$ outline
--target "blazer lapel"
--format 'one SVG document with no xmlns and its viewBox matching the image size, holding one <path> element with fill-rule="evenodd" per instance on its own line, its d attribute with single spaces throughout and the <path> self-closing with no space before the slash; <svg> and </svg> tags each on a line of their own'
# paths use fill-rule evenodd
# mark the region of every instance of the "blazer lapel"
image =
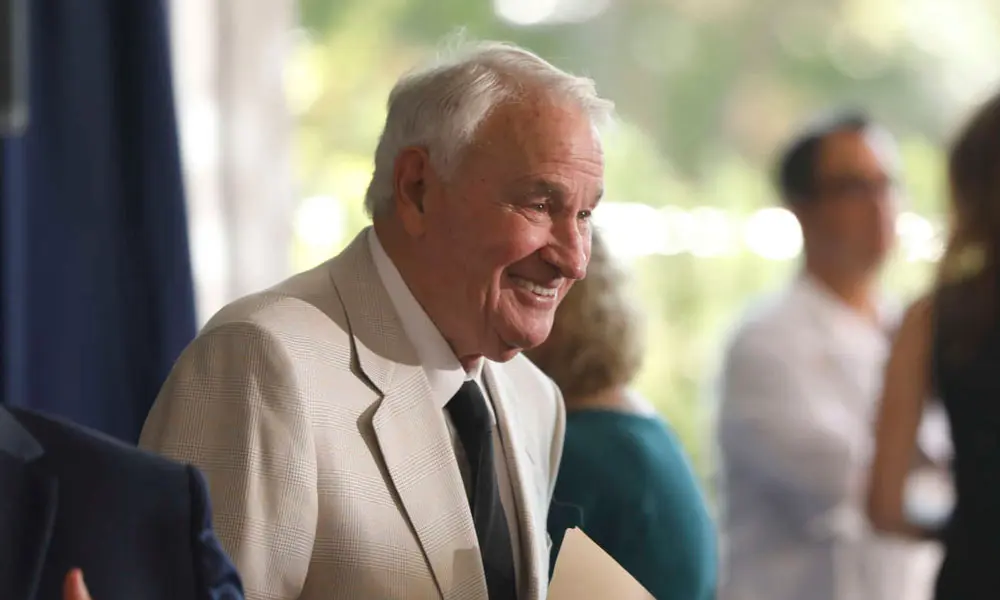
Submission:
<svg viewBox="0 0 1000 600">
<path fill-rule="evenodd" d="M 383 397 L 375 411 L 372 422 L 379 449 L 389 477 L 426 558 L 442 598 L 452 600 L 486 598 L 487 592 L 478 543 L 465 489 L 443 414 L 431 401 L 430 383 L 380 281 L 367 244 L 365 229 L 331 266 L 331 275 L 345 308 L 358 370 Z"/>
<path fill-rule="evenodd" d="M 53 528 L 57 503 L 56 480 L 46 472 L 40 460 L 43 454 L 41 446 L 20 424 L 11 413 L 0 407 L 0 491 L 0 541 L 0 598 L 14 600 L 32 600 L 35 596 L 44 565 Z"/>
<path fill-rule="evenodd" d="M 527 600 L 538 600 L 544 597 L 547 585 L 548 563 L 549 559 L 545 546 L 538 543 L 541 538 L 538 534 L 537 527 L 539 516 L 546 508 L 538 506 L 536 498 L 536 487 L 531 476 L 533 472 L 531 455 L 527 451 L 520 438 L 516 412 L 507 404 L 513 396 L 512 386 L 501 367 L 487 361 L 485 366 L 486 384 L 490 393 L 500 431 L 517 510 L 522 553 L 522 563 L 525 567 L 527 586 L 521 585 L 522 595 L 527 588 Z"/>
</svg>

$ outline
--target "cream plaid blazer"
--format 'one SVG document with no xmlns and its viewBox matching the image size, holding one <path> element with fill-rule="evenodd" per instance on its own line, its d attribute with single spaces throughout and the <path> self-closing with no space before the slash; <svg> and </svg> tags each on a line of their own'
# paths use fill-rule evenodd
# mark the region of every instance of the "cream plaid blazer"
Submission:
<svg viewBox="0 0 1000 600">
<path fill-rule="evenodd" d="M 267 291 L 241 299 L 221 310 L 180 357 L 150 412 L 139 445 L 201 468 L 208 481 L 218 536 L 240 570 L 249 600 L 487 599 L 487 591 L 473 522 L 451 440 L 441 411 L 429 401 L 430 387 L 379 279 L 363 232 L 342 254 Z M 488 363 L 484 371 L 508 459 L 521 536 L 520 599 L 542 600 L 546 595 L 549 555 L 546 519 L 562 447 L 565 415 L 559 391 L 526 359 L 519 356 L 505 364 Z"/>
</svg>

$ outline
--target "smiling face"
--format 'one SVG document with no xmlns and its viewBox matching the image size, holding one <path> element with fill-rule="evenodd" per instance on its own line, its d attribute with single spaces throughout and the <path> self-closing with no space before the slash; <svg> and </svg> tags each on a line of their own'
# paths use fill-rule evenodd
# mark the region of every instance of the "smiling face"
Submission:
<svg viewBox="0 0 1000 600">
<path fill-rule="evenodd" d="M 554 102 L 543 97 L 499 105 L 480 126 L 475 139 L 465 150 L 452 175 L 445 179 L 434 169 L 424 149 L 412 148 L 401 153 L 396 164 L 396 209 L 408 238 L 409 286 L 462 362 L 482 356 L 499 361 L 509 360 L 521 350 L 537 346 L 549 335 L 556 307 L 575 280 L 584 277 L 590 252 L 590 216 L 603 191 L 603 159 L 599 141 L 586 112 L 572 104 Z"/>
</svg>

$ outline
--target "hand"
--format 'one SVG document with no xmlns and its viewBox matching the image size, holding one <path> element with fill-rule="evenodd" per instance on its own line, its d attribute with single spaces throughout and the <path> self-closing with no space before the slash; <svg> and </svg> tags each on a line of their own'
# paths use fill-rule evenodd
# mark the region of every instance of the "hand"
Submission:
<svg viewBox="0 0 1000 600">
<path fill-rule="evenodd" d="M 82 571 L 75 567 L 68 572 L 64 581 L 63 594 L 63 600 L 92 600 L 84 582 Z"/>
</svg>

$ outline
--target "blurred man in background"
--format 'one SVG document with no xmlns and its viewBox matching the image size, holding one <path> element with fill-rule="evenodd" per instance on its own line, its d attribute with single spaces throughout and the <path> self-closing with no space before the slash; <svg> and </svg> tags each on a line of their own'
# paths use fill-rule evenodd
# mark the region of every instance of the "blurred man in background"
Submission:
<svg viewBox="0 0 1000 600">
<path fill-rule="evenodd" d="M 721 596 L 724 600 L 810 600 L 911 599 L 927 597 L 920 575 L 928 573 L 926 550 L 913 543 L 883 538 L 873 533 L 864 516 L 863 503 L 871 451 L 874 409 L 880 390 L 880 377 L 898 314 L 880 294 L 878 277 L 892 245 L 899 199 L 896 182 L 898 163 L 892 139 L 860 113 L 837 113 L 818 120 L 789 145 L 778 166 L 777 183 L 784 205 L 798 217 L 804 239 L 804 268 L 786 290 L 766 304 L 754 308 L 738 328 L 728 348 L 722 372 L 718 438 L 722 459 L 723 544 L 726 551 Z"/>
</svg>

